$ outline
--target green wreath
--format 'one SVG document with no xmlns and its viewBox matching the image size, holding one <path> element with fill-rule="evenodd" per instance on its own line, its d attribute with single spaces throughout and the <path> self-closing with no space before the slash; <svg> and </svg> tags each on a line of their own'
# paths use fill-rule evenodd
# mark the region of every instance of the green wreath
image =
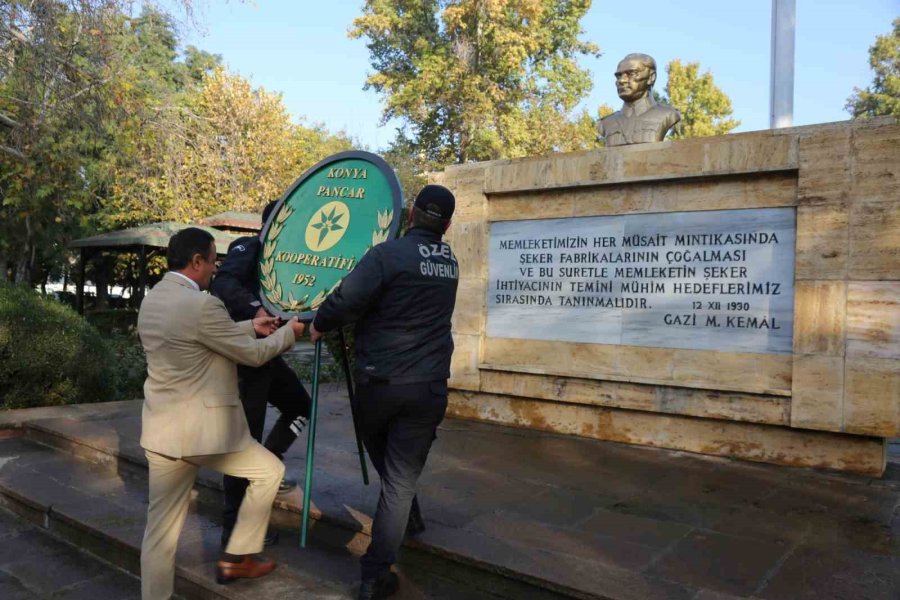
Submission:
<svg viewBox="0 0 900 600">
<path fill-rule="evenodd" d="M 316 310 L 328 296 L 332 292 L 339 286 L 340 280 L 329 291 L 321 290 L 310 302 L 308 294 L 299 299 L 295 298 L 290 290 L 286 302 L 283 298 L 283 289 L 277 279 L 277 274 L 275 270 L 275 253 L 278 238 L 283 231 L 285 222 L 295 212 L 291 207 L 285 206 L 277 215 L 269 230 L 266 241 L 263 246 L 263 259 L 260 267 L 262 275 L 261 283 L 266 297 L 271 303 L 287 312 L 305 312 L 309 310 Z M 378 227 L 372 232 L 372 247 L 387 240 L 393 216 L 393 210 L 377 211 Z"/>
</svg>

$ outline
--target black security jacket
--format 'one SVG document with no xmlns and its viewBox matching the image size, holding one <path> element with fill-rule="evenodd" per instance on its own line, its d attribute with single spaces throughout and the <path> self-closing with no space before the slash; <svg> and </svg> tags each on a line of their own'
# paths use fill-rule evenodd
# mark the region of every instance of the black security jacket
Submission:
<svg viewBox="0 0 900 600">
<path fill-rule="evenodd" d="M 404 237 L 377 245 L 367 252 L 356 267 L 318 309 L 314 324 L 319 331 L 327 332 L 347 323 L 355 322 L 356 369 L 358 380 L 399 384 L 448 379 L 453 345 L 451 334 L 451 318 L 454 308 L 458 282 L 458 265 L 449 245 L 441 241 L 441 236 L 421 228 L 413 228 Z"/>
<path fill-rule="evenodd" d="M 212 294 L 222 300 L 234 321 L 241 321 L 253 318 L 262 305 L 259 296 L 258 259 L 261 243 L 257 236 L 249 236 L 237 239 L 229 245 L 228 253 L 218 270 L 210 288 Z"/>
</svg>

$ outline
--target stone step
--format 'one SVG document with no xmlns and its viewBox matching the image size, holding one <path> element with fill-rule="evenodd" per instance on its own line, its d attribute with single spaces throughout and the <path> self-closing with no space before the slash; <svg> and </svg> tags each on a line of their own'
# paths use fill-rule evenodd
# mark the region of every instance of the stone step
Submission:
<svg viewBox="0 0 900 600">
<path fill-rule="evenodd" d="M 558 600 L 574 598 L 581 600 L 630 600 L 643 597 L 648 585 L 641 581 L 635 588 L 629 580 L 627 588 L 641 590 L 637 595 L 608 595 L 591 590 L 599 577 L 616 576 L 617 587 L 621 577 L 621 572 L 599 573 L 593 565 L 582 564 L 574 559 L 562 564 L 538 550 L 500 543 L 493 537 L 481 536 L 429 521 L 425 539 L 406 540 L 401 565 L 406 573 L 438 573 L 442 579 L 465 585 L 474 598 L 485 592 L 489 597 L 522 600 Z M 80 420 L 47 419 L 27 422 L 21 432 L 29 440 L 146 481 L 146 458 L 139 446 L 122 443 L 122 422 L 111 428 Z M 339 494 L 318 493 L 311 503 L 310 539 L 318 547 L 352 556 L 353 565 L 369 544 L 372 518 L 346 505 L 346 489 Z M 277 497 L 271 523 L 289 534 L 296 546 L 300 523 L 302 502 L 302 484 L 291 494 Z M 195 488 L 197 501 L 209 512 L 217 515 L 222 505 L 221 475 L 201 468 Z M 377 475 L 372 470 L 373 485 L 377 491 Z M 124 436 L 131 440 L 138 440 L 139 434 Z M 355 570 L 349 580 L 354 582 L 358 575 Z M 582 584 L 577 586 L 566 585 L 572 580 Z"/>
<path fill-rule="evenodd" d="M 0 503 L 65 540 L 135 575 L 139 574 L 140 545 L 146 516 L 146 472 L 135 462 L 38 430 L 20 430 L 22 435 L 0 438 Z M 265 551 L 280 563 L 275 573 L 258 581 L 242 581 L 223 587 L 214 581 L 214 563 L 219 553 L 220 524 L 218 518 L 221 499 L 208 485 L 200 485 L 180 540 L 177 562 L 176 592 L 186 598 L 220 598 L 234 600 L 252 596 L 256 600 L 274 599 L 301 593 L 308 598 L 336 599 L 353 598 L 358 575 L 356 555 L 362 547 L 346 529 L 312 524 L 309 548 L 300 550 L 295 517 L 287 528 L 285 515 L 275 523 L 281 534 L 281 543 Z M 460 578 L 459 569 L 447 569 L 443 560 L 416 556 L 402 566 L 400 600 L 529 598 L 552 597 L 546 594 L 514 591 L 489 577 Z M 38 441 L 54 441 L 53 447 Z M 339 546 L 342 532 L 345 546 Z"/>
<path fill-rule="evenodd" d="M 60 539 L 42 527 L 36 525 L 5 509 L 0 508 L 0 597 L 4 600 L 39 600 L 51 598 L 55 600 L 140 600 L 140 582 L 138 578 Z"/>
<path fill-rule="evenodd" d="M 23 436 L 9 436 L 0 441 L 0 504 L 67 541 L 135 575 L 139 574 L 139 557 L 146 512 L 146 474 L 127 461 L 92 461 L 84 456 L 71 455 Z M 214 563 L 219 553 L 220 525 L 215 511 L 204 503 L 195 501 L 180 539 L 177 561 L 176 592 L 186 598 L 218 598 L 235 600 L 247 597 L 262 600 L 300 594 L 307 598 L 328 599 L 353 598 L 359 567 L 352 553 L 336 550 L 333 545 L 323 544 L 318 535 L 313 535 L 308 549 L 299 550 L 296 529 L 281 529 L 281 542 L 265 552 L 280 562 L 273 575 L 257 581 L 241 581 L 224 587 L 214 581 Z M 416 571 L 411 578 L 402 575 L 401 600 L 468 598 L 487 600 L 496 596 L 429 573 Z"/>
<path fill-rule="evenodd" d="M 703 599 L 814 600 L 840 598 L 900 599 L 900 477 L 889 472 L 884 480 L 744 463 L 528 431 L 449 418 L 442 425 L 418 486 L 428 530 L 402 551 L 401 570 L 425 597 L 502 598 L 587 598 L 693 600 Z M 377 474 L 369 487 L 362 483 L 344 387 L 324 385 L 320 400 L 313 499 L 315 519 L 310 535 L 314 552 L 289 557 L 289 565 L 312 561 L 319 552 L 345 561 L 346 574 L 332 578 L 342 586 L 356 578 L 355 554 L 368 542 L 369 517 L 378 499 Z M 21 435 L 62 448 L 65 454 L 86 456 L 114 482 L 137 479 L 135 497 L 119 500 L 127 507 L 138 507 L 138 515 L 122 509 L 109 529 L 142 528 L 146 467 L 140 446 L 141 402 L 114 403 L 0 411 L 0 435 Z M 94 507 L 84 494 L 106 494 L 104 477 L 98 482 L 68 470 L 49 477 L 68 483 L 68 492 L 53 495 L 35 510 L 35 520 L 59 529 L 72 528 L 72 511 Z M 214 553 L 220 509 L 219 475 L 201 472 L 196 498 L 198 514 L 207 517 L 204 526 L 192 525 L 193 544 L 205 538 Z M 301 494 L 297 491 L 279 498 L 275 520 L 289 525 L 284 543 L 295 549 Z M 303 477 L 306 443 L 295 443 L 284 459 L 289 474 Z M 135 550 L 116 552 L 117 538 L 108 533 L 91 543 L 135 561 Z M 14 466 L 0 451 L 0 474 L 14 475 Z M 452 591 L 442 597 L 435 591 L 449 580 Z M 188 563 L 181 586 L 193 584 Z M 70 507 L 54 505 L 61 498 L 77 503 Z M 18 487 L 13 486 L 7 497 L 15 501 Z"/>
</svg>

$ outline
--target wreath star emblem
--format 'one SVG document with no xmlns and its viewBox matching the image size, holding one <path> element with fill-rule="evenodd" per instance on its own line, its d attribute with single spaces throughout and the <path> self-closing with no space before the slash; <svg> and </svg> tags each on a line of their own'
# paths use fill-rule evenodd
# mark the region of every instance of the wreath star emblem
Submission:
<svg viewBox="0 0 900 600">
<path fill-rule="evenodd" d="M 326 210 L 322 210 L 319 214 L 320 219 L 318 223 L 312 223 L 312 227 L 319 230 L 319 234 L 318 245 L 322 243 L 329 233 L 340 230 L 345 227 L 339 223 L 346 214 L 337 212 L 337 207 L 333 207 L 330 213 L 326 214 Z"/>
</svg>

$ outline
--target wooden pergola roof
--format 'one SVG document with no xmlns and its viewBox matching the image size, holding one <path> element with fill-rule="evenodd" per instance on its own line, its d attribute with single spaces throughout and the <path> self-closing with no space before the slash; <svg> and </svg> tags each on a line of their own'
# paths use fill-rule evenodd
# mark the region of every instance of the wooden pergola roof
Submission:
<svg viewBox="0 0 900 600">
<path fill-rule="evenodd" d="M 253 213 L 234 211 L 228 211 L 197 220 L 198 224 L 215 228 L 229 230 L 252 233 L 258 233 L 261 228 L 261 215 L 258 213 Z"/>
<path fill-rule="evenodd" d="M 119 251 L 138 251 L 141 247 L 154 248 L 167 248 L 169 240 L 174 233 L 187 227 L 197 227 L 210 233 L 214 237 L 218 253 L 224 255 L 227 251 L 229 244 L 240 236 L 208 226 L 195 224 L 185 224 L 172 221 L 168 221 L 104 233 L 72 241 L 67 245 L 71 248 L 80 249 Z"/>
<path fill-rule="evenodd" d="M 213 235 L 218 255 L 223 256 L 227 253 L 229 245 L 243 235 L 239 233 L 230 233 L 207 225 L 187 224 L 171 221 L 167 221 L 114 231 L 75 240 L 69 243 L 67 247 L 80 250 L 79 275 L 76 283 L 77 291 L 76 308 L 82 313 L 84 309 L 85 264 L 91 257 L 103 252 L 136 252 L 139 257 L 139 273 L 140 279 L 137 291 L 137 295 L 143 298 L 148 279 L 147 268 L 148 258 L 162 250 L 164 254 L 172 235 L 186 227 L 198 227 Z"/>
</svg>

